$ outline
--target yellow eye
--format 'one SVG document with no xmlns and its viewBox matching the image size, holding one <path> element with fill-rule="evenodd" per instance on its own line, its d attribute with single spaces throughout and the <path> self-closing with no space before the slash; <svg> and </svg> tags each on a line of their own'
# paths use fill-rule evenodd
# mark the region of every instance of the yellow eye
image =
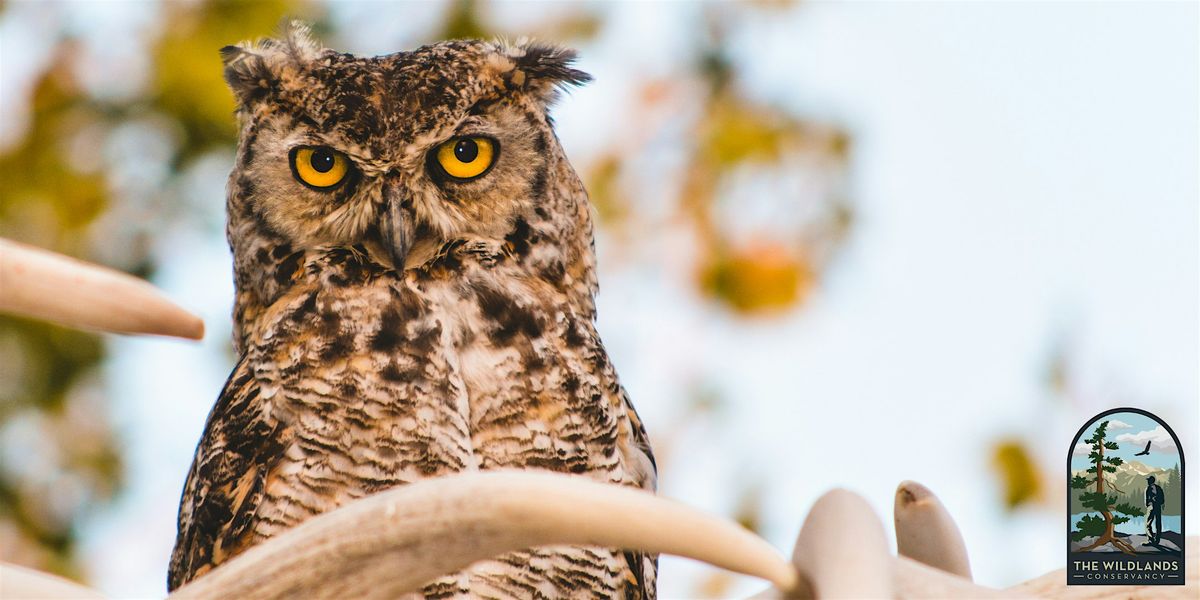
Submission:
<svg viewBox="0 0 1200 600">
<path fill-rule="evenodd" d="M 463 137 L 449 140 L 438 147 L 435 154 L 436 160 L 442 171 L 451 178 L 462 180 L 473 179 L 482 175 L 491 167 L 494 162 L 497 144 L 492 139 L 481 137 Z"/>
<path fill-rule="evenodd" d="M 322 190 L 328 190 L 340 184 L 346 177 L 350 170 L 350 161 L 345 155 L 326 147 L 302 147 L 291 150 L 291 164 L 295 177 L 300 181 L 310 187 Z"/>
</svg>

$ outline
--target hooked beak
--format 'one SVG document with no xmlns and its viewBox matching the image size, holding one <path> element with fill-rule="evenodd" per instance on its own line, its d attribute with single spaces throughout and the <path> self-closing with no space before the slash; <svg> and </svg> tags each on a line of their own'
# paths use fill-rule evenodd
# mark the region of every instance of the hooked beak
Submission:
<svg viewBox="0 0 1200 600">
<path fill-rule="evenodd" d="M 407 256 L 413 242 L 414 228 L 411 201 L 404 197 L 400 190 L 400 186 L 393 184 L 387 184 L 384 190 L 384 200 L 385 204 L 381 227 L 382 240 L 392 259 L 395 271 L 400 272 L 404 270 Z"/>
</svg>

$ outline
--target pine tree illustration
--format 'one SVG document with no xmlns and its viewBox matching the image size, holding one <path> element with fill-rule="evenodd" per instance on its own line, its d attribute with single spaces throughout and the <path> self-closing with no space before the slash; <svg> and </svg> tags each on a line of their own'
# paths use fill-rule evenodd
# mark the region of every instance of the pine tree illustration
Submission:
<svg viewBox="0 0 1200 600">
<path fill-rule="evenodd" d="M 1115 456 L 1105 456 L 1105 450 L 1117 450 L 1119 444 L 1105 440 L 1109 421 L 1103 421 L 1086 442 L 1092 446 L 1088 458 L 1092 465 L 1085 471 L 1091 476 L 1075 475 L 1070 482 L 1071 488 L 1080 490 L 1095 489 L 1080 494 L 1080 501 L 1084 507 L 1100 515 L 1091 514 L 1084 516 L 1076 526 L 1077 531 L 1072 532 L 1072 539 L 1077 542 L 1088 536 L 1099 536 L 1095 541 L 1078 551 L 1086 552 L 1109 542 L 1122 553 L 1135 554 L 1134 546 L 1115 536 L 1114 527 L 1129 520 L 1129 516 L 1141 516 L 1145 511 L 1126 503 L 1117 503 L 1117 496 L 1105 493 L 1106 487 L 1120 493 L 1125 493 L 1107 480 L 1104 474 L 1115 472 L 1124 460 Z"/>
</svg>

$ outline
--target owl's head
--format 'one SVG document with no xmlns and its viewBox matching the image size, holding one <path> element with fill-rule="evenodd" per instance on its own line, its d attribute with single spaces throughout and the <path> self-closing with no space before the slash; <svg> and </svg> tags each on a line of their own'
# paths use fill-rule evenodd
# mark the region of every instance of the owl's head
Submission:
<svg viewBox="0 0 1200 600">
<path fill-rule="evenodd" d="M 518 224 L 555 238 L 590 245 L 590 225 L 581 184 L 563 157 L 546 112 L 560 88 L 589 81 L 588 75 L 571 67 L 575 54 L 560 47 L 529 43 L 450 41 L 379 57 L 358 57 L 326 49 L 312 39 L 303 25 L 292 24 L 282 38 L 222 48 L 226 79 L 236 97 L 242 126 L 238 162 L 230 182 L 230 237 L 237 253 L 239 238 L 264 230 L 291 250 L 355 244 L 378 248 L 398 269 L 419 264 L 449 240 L 466 237 L 503 240 Z"/>
</svg>

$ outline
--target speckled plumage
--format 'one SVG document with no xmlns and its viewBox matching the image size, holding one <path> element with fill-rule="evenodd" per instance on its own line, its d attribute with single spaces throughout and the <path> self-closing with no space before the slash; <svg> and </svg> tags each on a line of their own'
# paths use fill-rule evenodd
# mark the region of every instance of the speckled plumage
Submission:
<svg viewBox="0 0 1200 600">
<path fill-rule="evenodd" d="M 235 344 L 240 358 L 209 418 L 184 490 L 168 584 L 172 590 L 253 545 L 345 502 L 392 486 L 470 469 L 521 468 L 585 474 L 600 481 L 654 490 L 656 473 L 646 435 L 594 328 L 596 283 L 590 214 L 585 191 L 558 144 L 546 112 L 559 86 L 585 82 L 588 76 L 569 67 L 574 54 L 552 46 L 465 41 L 447 42 L 382 57 L 362 58 L 322 49 L 295 25 L 282 40 L 225 48 L 226 77 L 239 101 L 241 143 L 228 194 L 228 234 L 235 262 Z M 425 590 L 426 596 L 545 597 L 655 597 L 656 557 L 589 547 L 550 547 L 506 555 L 433 582 Z M 470 182 L 438 181 L 427 169 L 429 149 L 456 135 L 494 137 L 502 149 L 488 174 Z M 344 153 L 355 163 L 353 178 L 331 193 L 305 188 L 288 168 L 288 150 L 300 144 L 327 145 Z M 393 258 L 396 230 L 407 240 L 402 266 Z"/>
</svg>

